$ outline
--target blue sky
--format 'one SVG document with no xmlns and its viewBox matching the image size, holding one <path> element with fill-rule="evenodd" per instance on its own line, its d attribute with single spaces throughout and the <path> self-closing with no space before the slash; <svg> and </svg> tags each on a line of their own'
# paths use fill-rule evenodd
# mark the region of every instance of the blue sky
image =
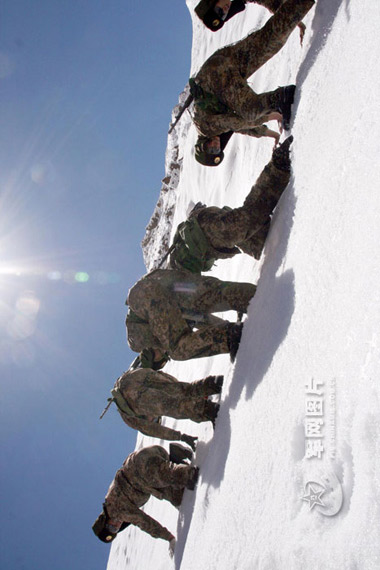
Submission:
<svg viewBox="0 0 380 570">
<path fill-rule="evenodd" d="M 164 170 L 164 158 L 170 113 L 189 75 L 191 47 L 191 20 L 184 0 L 163 0 L 159 2 L 79 0 L 75 2 L 8 0 L 2 3 L 0 24 L 0 363 L 2 391 L 0 426 L 1 455 L 2 519 L 0 566 L 9 570 L 61 570 L 105 569 L 109 548 L 95 538 L 90 527 L 101 509 L 102 501 L 116 470 L 135 445 L 136 434 L 124 425 L 113 408 L 100 422 L 99 418 L 115 379 L 127 368 L 135 355 L 127 347 L 124 324 L 126 295 L 129 287 L 145 272 L 140 243 L 158 197 Z"/>
</svg>

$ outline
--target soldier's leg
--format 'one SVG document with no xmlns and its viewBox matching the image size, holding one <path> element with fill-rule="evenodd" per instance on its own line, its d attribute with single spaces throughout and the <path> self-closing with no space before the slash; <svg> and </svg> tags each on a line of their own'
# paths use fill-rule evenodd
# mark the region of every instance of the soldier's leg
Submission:
<svg viewBox="0 0 380 570">
<path fill-rule="evenodd" d="M 202 275 L 200 276 L 204 282 L 204 290 L 194 297 L 194 308 L 202 312 L 216 312 L 232 310 L 246 313 L 250 301 L 256 291 L 256 285 L 249 283 L 223 281 Z"/>
<path fill-rule="evenodd" d="M 239 42 L 234 45 L 234 56 L 238 65 L 241 76 L 246 79 L 249 77 L 278 52 L 285 44 L 292 31 L 296 28 L 298 24 L 314 5 L 315 0 L 286 0 L 275 13 L 260 30 L 255 31 Z"/>
<path fill-rule="evenodd" d="M 216 382 L 206 379 L 200 381 L 187 383 L 178 381 L 173 383 L 150 380 L 148 385 L 139 392 L 137 406 L 131 397 L 129 401 L 132 408 L 143 414 L 155 416 L 166 416 L 178 419 L 189 419 L 197 422 L 206 421 L 204 414 L 204 408 L 205 400 L 208 396 L 216 393 L 220 393 L 221 388 L 214 383 Z"/>
<path fill-rule="evenodd" d="M 250 237 L 244 241 L 237 244 L 240 249 L 245 253 L 253 257 L 258 260 L 260 259 L 270 227 L 270 218 L 268 218 L 266 223 L 255 233 Z"/>
<path fill-rule="evenodd" d="M 244 283 L 223 281 L 213 277 L 203 275 L 193 274 L 189 280 L 191 287 L 191 292 L 183 291 L 176 291 L 176 299 L 183 312 L 189 310 L 199 314 L 233 310 L 240 312 L 247 312 L 247 308 L 250 300 L 254 295 L 256 290 L 256 286 L 250 283 Z M 226 323 L 221 323 L 222 327 Z"/>
<path fill-rule="evenodd" d="M 175 488 L 171 486 L 169 486 L 161 489 L 162 495 L 163 495 L 163 499 L 168 501 L 175 507 L 179 507 L 181 504 L 183 497 L 184 491 L 184 487 L 182 488 Z"/>
<path fill-rule="evenodd" d="M 151 485 L 157 488 L 171 487 L 175 489 L 193 488 L 194 479 L 197 479 L 198 468 L 193 466 L 182 464 L 174 464 L 168 461 L 164 461 L 152 475 L 151 481 Z"/>
<path fill-rule="evenodd" d="M 131 481 L 135 487 L 145 491 L 151 489 L 162 489 L 170 486 L 177 489 L 188 487 L 193 481 L 198 468 L 183 464 L 177 466 L 169 461 L 169 455 L 165 449 L 160 446 L 152 446 L 142 449 L 136 454 L 133 466 L 133 470 L 127 475 L 131 477 Z"/>
<path fill-rule="evenodd" d="M 224 377 L 223 375 L 213 376 L 215 375 L 211 375 L 203 379 L 189 384 L 194 387 L 193 389 L 197 391 L 196 393 L 200 396 L 204 396 L 208 397 L 208 396 L 221 393 Z"/>
<path fill-rule="evenodd" d="M 226 211 L 221 209 L 215 213 L 215 208 L 205 209 L 198 215 L 198 221 L 203 231 L 213 247 L 217 249 L 228 248 L 238 245 L 244 252 L 248 253 L 247 248 L 253 252 L 249 254 L 259 259 L 269 229 L 270 215 L 276 206 L 290 179 L 290 169 L 291 165 L 289 153 L 289 147 L 294 137 L 290 137 L 275 150 L 271 160 L 266 166 L 253 186 L 242 207 Z"/>
<path fill-rule="evenodd" d="M 235 328 L 240 325 L 232 323 L 228 323 L 225 325 L 203 327 L 189 334 L 183 335 L 175 348 L 170 352 L 170 356 L 175 360 L 185 360 L 210 356 L 221 354 L 230 353 L 232 345 L 232 340 Z"/>
<path fill-rule="evenodd" d="M 272 91 L 259 94 L 254 91 L 239 74 L 234 79 L 226 84 L 220 97 L 221 100 L 240 117 L 245 119 L 249 123 L 253 125 L 258 126 L 270 120 L 280 120 L 281 116 L 279 112 L 279 102 L 283 92 L 283 87 Z"/>
</svg>

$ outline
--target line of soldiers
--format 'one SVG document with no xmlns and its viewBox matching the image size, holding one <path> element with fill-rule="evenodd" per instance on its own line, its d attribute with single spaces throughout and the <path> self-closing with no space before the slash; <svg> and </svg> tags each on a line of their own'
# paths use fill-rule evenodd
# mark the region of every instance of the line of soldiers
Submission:
<svg viewBox="0 0 380 570">
<path fill-rule="evenodd" d="M 290 179 L 291 164 L 290 155 L 291 135 L 279 144 L 281 129 L 289 130 L 295 86 L 289 85 L 261 94 L 255 93 L 246 81 L 283 47 L 292 31 L 298 26 L 302 40 L 306 29 L 302 21 L 316 0 L 201 0 L 195 9 L 196 14 L 210 31 L 217 31 L 232 17 L 245 9 L 248 1 L 267 7 L 273 14 L 264 26 L 240 41 L 216 51 L 189 82 L 191 95 L 177 119 L 189 105 L 193 105 L 192 117 L 199 136 L 195 148 L 195 159 L 204 166 L 217 166 L 222 162 L 226 146 L 233 133 L 275 138 L 275 146 L 272 156 L 248 194 L 242 206 L 234 209 L 196 204 L 187 219 L 179 225 L 167 255 L 167 268 L 160 267 L 145 275 L 128 291 L 126 325 L 128 343 L 131 349 L 139 354 L 128 370 L 116 380 L 108 406 L 114 401 L 124 423 L 146 435 L 169 441 L 183 442 L 190 447 L 171 442 L 168 452 L 159 444 L 143 448 L 130 454 L 116 474 L 107 493 L 101 514 L 93 525 L 93 530 L 101 541 L 110 542 L 131 523 L 154 537 L 169 541 L 173 548 L 175 538 L 171 532 L 140 509 L 151 495 L 179 507 L 185 489 L 194 489 L 197 482 L 199 470 L 191 464 L 197 438 L 160 424 L 163 416 L 200 422 L 211 421 L 214 427 L 220 405 L 209 398 L 222 392 L 223 376 L 212 376 L 193 382 L 182 382 L 161 370 L 168 360 L 184 360 L 229 353 L 233 363 L 239 346 L 243 325 L 241 321 L 256 290 L 255 284 L 224 281 L 203 274 L 211 269 L 216 260 L 228 258 L 243 252 L 259 260 L 270 228 L 271 215 Z M 237 323 L 228 321 L 213 314 L 230 310 L 238 311 Z M 264 123 L 271 120 L 280 121 L 280 133 L 271 130 Z"/>
</svg>

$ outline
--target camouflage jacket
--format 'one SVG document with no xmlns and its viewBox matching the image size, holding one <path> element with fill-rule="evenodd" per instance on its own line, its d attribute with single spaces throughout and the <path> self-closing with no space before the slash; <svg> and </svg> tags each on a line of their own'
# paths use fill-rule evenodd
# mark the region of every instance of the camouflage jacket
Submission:
<svg viewBox="0 0 380 570">
<path fill-rule="evenodd" d="M 115 389 L 118 389 L 128 403 L 138 401 L 140 392 L 149 388 L 149 383 L 151 380 L 162 379 L 162 388 L 164 391 L 165 382 L 178 382 L 175 378 L 165 373 L 146 368 L 142 368 L 133 371 L 124 373 L 115 383 Z M 156 417 L 149 413 L 149 409 L 138 407 L 134 416 L 125 413 L 119 408 L 118 410 L 124 422 L 130 427 L 139 431 L 145 435 L 165 440 L 178 441 L 181 439 L 181 432 L 162 425 L 161 424 L 161 417 Z"/>
<path fill-rule="evenodd" d="M 139 466 L 139 473 L 136 473 L 136 466 L 138 455 L 142 450 L 134 452 L 128 456 L 123 465 L 117 472 L 113 481 L 110 486 L 105 499 L 106 508 L 109 516 L 112 520 L 120 522 L 128 522 L 135 525 L 155 538 L 161 538 L 168 541 L 172 539 L 171 533 L 164 527 L 154 519 L 140 509 L 149 499 L 151 495 L 159 499 L 163 499 L 163 493 L 158 489 L 142 484 L 142 478 L 146 473 L 141 473 L 141 463 Z M 144 452 L 149 449 L 152 456 L 156 453 L 155 449 L 159 446 L 152 446 L 152 448 L 146 448 Z M 138 485 L 135 481 L 139 481 Z M 149 478 L 149 473 L 146 474 Z"/>
</svg>

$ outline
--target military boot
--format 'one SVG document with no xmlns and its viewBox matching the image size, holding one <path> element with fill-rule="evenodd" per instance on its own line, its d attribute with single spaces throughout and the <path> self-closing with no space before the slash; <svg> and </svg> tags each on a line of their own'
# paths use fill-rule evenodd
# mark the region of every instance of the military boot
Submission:
<svg viewBox="0 0 380 570">
<path fill-rule="evenodd" d="M 280 170 L 287 172 L 290 172 L 291 168 L 290 151 L 290 146 L 293 141 L 293 136 L 291 135 L 280 145 L 275 149 L 272 155 L 272 159 L 274 166 Z"/>
<path fill-rule="evenodd" d="M 291 106 L 294 101 L 294 97 L 296 86 L 294 85 L 287 85 L 289 86 L 280 87 L 273 92 L 270 97 L 270 104 L 272 108 L 282 114 L 282 125 L 285 130 L 289 130 L 290 126 L 291 112 Z"/>
<path fill-rule="evenodd" d="M 224 378 L 223 374 L 218 376 L 209 376 L 204 379 L 204 383 L 206 390 L 207 395 L 217 394 L 221 393 Z"/>
<path fill-rule="evenodd" d="M 217 417 L 219 412 L 220 406 L 219 404 L 209 400 L 208 399 L 205 403 L 204 412 L 205 417 L 212 422 L 214 428 L 215 430 L 215 421 Z"/>
<path fill-rule="evenodd" d="M 243 323 L 235 323 L 237 324 L 232 324 L 228 330 L 227 335 L 227 342 L 229 350 L 231 362 L 234 363 L 239 346 L 241 338 L 243 326 Z"/>
<path fill-rule="evenodd" d="M 186 488 L 190 490 L 194 490 L 198 480 L 199 476 L 199 467 L 191 467 L 191 473 L 190 478 L 186 486 Z"/>
<path fill-rule="evenodd" d="M 186 459 L 191 461 L 193 455 L 192 451 L 178 443 L 170 443 L 169 448 L 169 458 L 171 462 L 178 464 L 186 464 Z"/>
<path fill-rule="evenodd" d="M 290 85 L 282 88 L 282 91 L 279 104 L 279 109 L 283 117 L 282 123 L 284 130 L 289 130 L 290 126 L 291 112 L 291 105 L 293 104 L 296 87 L 295 85 Z"/>
</svg>

